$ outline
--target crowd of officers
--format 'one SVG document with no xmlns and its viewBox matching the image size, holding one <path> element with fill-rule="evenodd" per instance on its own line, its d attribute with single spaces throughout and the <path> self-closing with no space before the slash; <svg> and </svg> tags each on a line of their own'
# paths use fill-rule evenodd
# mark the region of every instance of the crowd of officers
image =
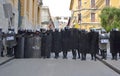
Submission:
<svg viewBox="0 0 120 76">
<path fill-rule="evenodd" d="M 35 44 L 37 45 L 41 45 L 39 47 L 42 49 L 38 49 L 42 51 L 40 52 L 41 51 L 37 51 L 40 55 L 41 52 L 41 56 L 39 55 L 37 55 L 38 56 L 45 58 L 50 58 L 51 54 L 52 53 L 50 52 L 55 53 L 55 58 L 58 58 L 59 57 L 59 53 L 62 52 L 63 52 L 63 58 L 66 59 L 67 59 L 67 56 L 68 52 L 72 51 L 73 59 L 76 59 L 78 53 L 78 58 L 80 58 L 80 54 L 81 54 L 81 58 L 82 60 L 86 60 L 86 54 L 89 53 L 91 54 L 91 59 L 94 60 L 92 59 L 96 60 L 96 55 L 99 51 L 99 46 L 98 44 L 99 36 L 98 32 L 93 31 L 89 32 L 88 32 L 84 30 L 80 30 L 72 28 L 71 29 L 65 28 L 65 29 L 60 31 L 56 29 L 54 31 L 52 30 L 47 30 L 41 29 L 41 31 L 31 32 L 25 33 L 25 31 L 19 31 L 18 34 L 25 34 L 23 35 L 27 37 L 25 37 L 28 42 L 27 43 L 29 44 L 28 47 L 25 41 L 25 49 L 26 47 L 25 53 L 25 57 L 36 57 L 36 55 L 37 54 L 34 54 L 35 51 L 31 52 L 31 55 L 30 53 L 30 49 L 31 51 L 34 50 L 38 50 L 36 49 L 29 48 L 32 43 L 33 40 L 36 40 L 37 36 L 39 38 L 37 42 L 40 42 Z M 35 37 L 34 39 L 30 39 L 31 37 L 29 36 Z M 27 50 L 27 54 L 26 52 Z M 29 51 L 29 55 L 28 53 Z M 39 44 L 40 43 L 42 44 Z"/>
<path fill-rule="evenodd" d="M 95 30 L 90 30 L 90 32 L 89 32 L 85 30 L 80 30 L 73 28 L 64 28 L 66 29 L 58 30 L 59 29 L 51 30 L 47 30 L 43 29 L 37 30 L 34 32 L 30 30 L 18 30 L 18 34 L 16 34 L 15 35 L 14 30 L 11 29 L 10 28 L 8 33 L 3 35 L 3 37 L 1 33 L 0 35 L 2 39 L 0 39 L 2 41 L 3 39 L 3 46 L 1 46 L 1 50 L 3 50 L 7 49 L 7 56 L 11 56 L 15 55 L 16 58 L 49 58 L 51 57 L 51 53 L 53 53 L 55 54 L 55 58 L 59 58 L 59 53 L 63 52 L 63 59 L 67 59 L 68 52 L 72 52 L 73 58 L 74 59 L 78 58 L 82 60 L 86 60 L 86 56 L 87 54 L 91 54 L 91 60 L 96 60 L 96 54 L 100 54 L 102 57 L 102 59 L 106 59 L 107 57 L 107 45 L 109 42 L 110 39 L 110 51 L 112 55 L 112 59 L 118 60 L 117 59 L 117 53 L 119 53 L 120 51 L 119 44 L 120 46 L 120 40 L 119 36 L 120 32 L 116 30 L 112 30 L 110 33 L 110 38 L 108 35 L 105 31 L 101 32 L 101 34 L 99 34 L 99 32 Z M 3 56 L 3 51 L 1 51 L 1 56 Z M 1 43 L 0 45 L 2 45 Z"/>
</svg>

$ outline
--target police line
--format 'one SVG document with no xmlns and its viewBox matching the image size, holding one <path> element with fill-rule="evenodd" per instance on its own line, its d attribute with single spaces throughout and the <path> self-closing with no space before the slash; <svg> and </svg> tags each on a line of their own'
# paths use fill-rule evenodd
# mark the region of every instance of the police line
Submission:
<svg viewBox="0 0 120 76">
<path fill-rule="evenodd" d="M 14 33 L 10 33 L 6 34 L 5 39 L 6 44 L 5 45 L 7 48 L 7 54 L 10 55 L 15 55 L 16 58 L 41 58 L 41 57 L 45 58 L 49 58 L 51 57 L 51 53 L 55 53 L 55 58 L 58 58 L 60 52 L 63 52 L 63 58 L 67 58 L 67 55 L 69 51 L 72 51 L 73 59 L 76 59 L 77 57 L 77 52 L 78 54 L 78 58 L 80 58 L 80 54 L 81 54 L 81 58 L 82 60 L 86 60 L 86 55 L 87 53 L 91 54 L 91 59 L 94 60 L 92 59 L 96 60 L 96 54 L 99 54 L 100 49 L 100 40 L 99 33 L 93 30 L 92 30 L 89 32 L 88 32 L 84 30 L 80 30 L 72 28 L 70 29 L 65 29 L 60 31 L 56 29 L 57 30 L 45 30 L 41 29 L 40 31 L 33 32 L 29 30 L 19 30 L 17 35 Z M 119 32 L 113 31 L 111 31 L 110 38 L 110 45 L 111 45 L 110 49 L 113 59 L 116 59 L 116 53 L 120 52 L 119 51 L 119 44 L 118 40 L 120 39 Z M 105 45 L 105 41 L 101 43 Z"/>
</svg>

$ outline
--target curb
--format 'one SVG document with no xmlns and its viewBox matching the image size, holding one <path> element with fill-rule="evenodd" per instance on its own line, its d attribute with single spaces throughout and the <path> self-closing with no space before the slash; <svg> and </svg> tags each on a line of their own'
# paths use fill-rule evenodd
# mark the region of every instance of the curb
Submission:
<svg viewBox="0 0 120 76">
<path fill-rule="evenodd" d="M 120 74 L 120 70 L 116 68 L 115 67 L 104 60 L 103 61 L 100 57 L 99 59 L 99 56 L 96 56 L 99 61 L 100 61 L 111 69 L 117 73 Z"/>
<path fill-rule="evenodd" d="M 0 62 L 0 66 L 3 65 L 8 62 L 14 59 L 14 57 L 12 57 L 6 60 L 1 63 Z"/>
</svg>

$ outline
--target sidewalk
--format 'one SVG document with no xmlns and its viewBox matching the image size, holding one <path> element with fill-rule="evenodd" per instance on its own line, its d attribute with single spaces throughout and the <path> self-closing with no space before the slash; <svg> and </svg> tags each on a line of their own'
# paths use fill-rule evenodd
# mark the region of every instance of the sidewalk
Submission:
<svg viewBox="0 0 120 76">
<path fill-rule="evenodd" d="M 111 60 L 111 59 L 108 55 L 107 60 L 101 59 L 101 57 L 97 55 L 97 58 L 101 61 L 106 65 L 115 71 L 120 74 L 120 59 L 116 60 Z"/>
<path fill-rule="evenodd" d="M 111 60 L 112 58 L 110 51 L 110 43 L 108 43 L 107 48 L 108 46 L 107 51 L 107 60 L 101 59 L 101 56 L 97 55 L 97 58 L 101 61 L 106 65 L 115 71 L 120 74 L 120 59 L 118 57 L 118 60 Z"/>
<path fill-rule="evenodd" d="M 15 58 L 13 57 L 0 57 L 0 65 L 2 65 Z"/>
</svg>

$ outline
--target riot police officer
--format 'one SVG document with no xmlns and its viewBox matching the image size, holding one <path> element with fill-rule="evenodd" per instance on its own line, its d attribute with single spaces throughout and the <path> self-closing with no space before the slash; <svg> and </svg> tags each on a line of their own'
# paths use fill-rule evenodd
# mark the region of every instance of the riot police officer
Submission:
<svg viewBox="0 0 120 76">
<path fill-rule="evenodd" d="M 91 38 L 90 39 L 91 42 L 90 43 L 91 46 L 90 47 L 91 59 L 92 61 L 94 59 L 96 62 L 96 54 L 98 53 L 99 49 L 99 44 L 98 46 L 99 38 L 99 33 L 94 29 L 92 29 L 90 33 L 91 37 L 90 35 Z"/>
<path fill-rule="evenodd" d="M 3 35 L 1 27 L 0 29 L 0 56 L 3 57 L 3 44 L 2 39 L 3 41 Z"/>
<path fill-rule="evenodd" d="M 50 58 L 51 56 L 52 44 L 52 30 L 47 30 L 46 33 L 46 39 L 45 52 L 45 56 L 46 58 Z"/>
<path fill-rule="evenodd" d="M 55 58 L 58 58 L 59 56 L 60 51 L 61 53 L 61 32 L 57 29 L 55 29 L 55 30 L 52 34 L 53 37 L 52 46 L 53 49 L 52 50 L 55 54 Z"/>
<path fill-rule="evenodd" d="M 67 55 L 69 50 L 70 50 L 70 46 L 69 48 L 70 44 L 70 31 L 68 27 L 67 27 L 63 30 L 62 31 L 62 47 L 63 55 L 63 59 L 67 59 Z"/>
<path fill-rule="evenodd" d="M 109 38 L 108 35 L 105 30 L 102 30 L 100 35 L 99 36 L 99 48 L 101 53 L 102 59 L 106 59 L 107 55 L 107 50 L 108 38 Z"/>
<path fill-rule="evenodd" d="M 17 44 L 15 34 L 14 29 L 9 28 L 8 31 L 8 32 L 5 36 L 6 45 L 7 49 L 7 56 L 13 56 L 14 54 L 14 48 L 16 45 Z"/>
<path fill-rule="evenodd" d="M 46 42 L 47 36 L 46 29 L 41 29 L 41 57 L 46 58 L 47 58 L 46 53 L 46 44 L 47 46 Z"/>
<path fill-rule="evenodd" d="M 81 32 L 80 37 L 81 35 L 80 39 L 81 39 L 79 44 L 80 48 L 81 56 L 81 60 L 86 60 L 86 55 L 88 52 L 88 32 L 85 30 L 81 30 Z"/>
<path fill-rule="evenodd" d="M 112 29 L 112 31 L 110 33 L 110 51 L 112 55 L 112 60 L 115 60 L 113 59 L 117 60 L 117 54 L 120 50 L 119 48 L 120 42 L 119 43 L 120 36 L 119 35 L 120 31 L 117 30 L 119 29 L 114 28 L 116 29 Z"/>
<path fill-rule="evenodd" d="M 78 48 L 78 43 L 79 45 L 78 38 L 79 33 L 78 29 L 74 28 L 71 28 L 70 31 L 71 32 L 70 39 L 70 44 L 71 44 L 70 48 L 72 51 L 73 59 L 76 59 L 77 53 L 76 55 Z"/>
</svg>

